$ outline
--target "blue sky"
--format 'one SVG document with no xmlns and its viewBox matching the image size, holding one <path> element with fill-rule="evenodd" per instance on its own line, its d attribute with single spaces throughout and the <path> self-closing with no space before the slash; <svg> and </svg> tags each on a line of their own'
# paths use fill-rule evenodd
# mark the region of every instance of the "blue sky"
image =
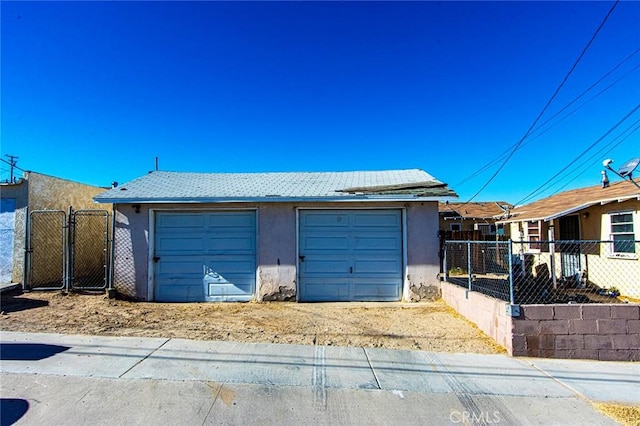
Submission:
<svg viewBox="0 0 640 426">
<path fill-rule="evenodd" d="M 369 170 L 421 168 L 453 187 L 464 202 L 478 191 L 502 163 L 493 161 L 520 140 L 550 98 L 614 2 L 41 2 L 1 2 L 1 155 L 18 155 L 18 167 L 105 187 L 113 181 L 126 182 L 153 170 L 156 155 L 161 170 L 215 172 L 313 171 Z M 612 157 L 615 166 L 640 155 L 639 109 L 602 138 L 640 103 L 640 2 L 621 1 L 540 122 L 552 120 L 524 143 L 498 175 L 475 199 L 518 202 L 570 163 L 573 174 L 560 173 L 559 182 L 533 198 L 562 190 L 599 183 L 602 159 Z M 613 69 L 601 82 L 556 117 L 551 117 Z M 2 179 L 8 179 L 8 165 L 2 163 Z M 489 162 L 489 167 L 472 179 L 467 179 Z"/>
</svg>

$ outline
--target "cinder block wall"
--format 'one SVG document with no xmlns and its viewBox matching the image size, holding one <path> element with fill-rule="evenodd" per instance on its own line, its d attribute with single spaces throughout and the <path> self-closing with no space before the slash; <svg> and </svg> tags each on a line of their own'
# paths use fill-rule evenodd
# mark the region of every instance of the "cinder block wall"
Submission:
<svg viewBox="0 0 640 426">
<path fill-rule="evenodd" d="M 442 297 L 450 305 L 498 343 L 506 348 L 509 354 L 516 356 L 624 361 L 640 361 L 640 305 L 627 304 L 520 305 L 521 315 L 516 318 L 509 317 L 506 312 L 507 303 L 475 292 L 469 292 L 464 288 L 444 282 L 442 286 Z"/>
<path fill-rule="evenodd" d="M 442 299 L 459 313 L 478 326 L 478 328 L 493 339 L 499 344 L 507 349 L 508 353 L 512 354 L 513 345 L 512 318 L 506 314 L 506 302 L 486 296 L 480 293 L 474 292 L 469 292 L 464 288 L 444 282 L 441 286 Z"/>
<path fill-rule="evenodd" d="M 573 358 L 615 361 L 640 361 L 640 306 L 628 304 L 577 304 L 573 305 L 521 305 L 521 317 L 513 319 L 513 347 L 512 355 L 553 358 Z"/>
</svg>

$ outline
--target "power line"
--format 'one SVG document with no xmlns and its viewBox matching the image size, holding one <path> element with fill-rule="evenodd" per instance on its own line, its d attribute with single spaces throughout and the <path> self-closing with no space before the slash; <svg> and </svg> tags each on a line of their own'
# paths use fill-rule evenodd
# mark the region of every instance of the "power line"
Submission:
<svg viewBox="0 0 640 426">
<path fill-rule="evenodd" d="M 507 157 L 489 179 L 465 204 L 469 203 L 483 191 L 496 177 L 499 173 L 506 165 L 532 131 L 538 122 L 550 106 L 551 104 L 574 71 L 581 60 L 584 56 L 610 16 L 620 1 L 616 0 L 582 51 L 570 69 L 534 121 L 521 139 L 516 144 Z"/>
<path fill-rule="evenodd" d="M 623 138 L 620 137 L 635 125 L 640 123 L 640 118 L 622 133 L 622 134 L 615 138 L 608 144 L 587 160 L 577 167 L 583 166 L 587 162 L 591 160 L 597 156 L 601 158 L 603 155 L 607 154 L 624 142 L 636 132 L 640 130 L 640 126 L 636 126 L 632 131 Z M 576 179 L 584 174 L 589 168 L 593 164 L 597 163 L 597 159 L 596 162 L 590 163 L 586 168 L 564 184 L 564 185 L 556 189 L 551 195 L 558 193 Z M 601 152 L 619 138 L 621 138 L 618 142 L 609 149 L 604 152 Z"/>
<path fill-rule="evenodd" d="M 608 130 L 599 138 L 582 152 L 578 156 L 578 157 L 570 162 L 554 175 L 533 191 L 515 204 L 516 205 L 520 205 L 528 200 L 532 198 L 543 188 L 550 182 L 562 173 L 567 169 L 579 158 L 585 154 L 595 146 L 599 143 L 612 132 L 628 118 L 640 108 L 640 103 L 628 113 L 612 127 Z"/>
<path fill-rule="evenodd" d="M 614 81 L 588 100 L 583 103 L 569 113 L 565 115 L 554 124 L 543 130 L 541 130 L 544 126 L 591 90 L 611 74 L 625 62 L 640 51 L 639 48 L 630 55 L 585 90 L 551 117 L 535 128 L 530 135 L 537 134 L 533 137 L 531 137 L 520 146 L 521 148 L 536 139 L 540 137 L 578 111 L 585 106 L 610 89 L 639 68 L 640 64 L 637 65 L 621 77 Z M 505 157 L 508 153 L 515 145 L 514 144 L 488 163 L 461 181 L 452 186 L 456 187 L 460 186 L 474 178 L 486 170 Z"/>
<path fill-rule="evenodd" d="M 21 171 L 26 172 L 28 171 L 26 170 L 21 168 L 11 162 L 4 159 L 0 158 L 0 162 L 1 161 L 7 164 L 8 164 L 14 168 Z M 15 157 L 13 158 L 17 158 L 19 157 Z M 10 155 L 9 157 L 11 157 Z"/>
</svg>

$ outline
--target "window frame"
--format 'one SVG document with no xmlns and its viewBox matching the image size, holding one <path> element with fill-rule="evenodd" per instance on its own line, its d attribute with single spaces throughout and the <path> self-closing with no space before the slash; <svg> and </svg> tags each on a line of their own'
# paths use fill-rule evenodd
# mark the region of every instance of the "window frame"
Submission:
<svg viewBox="0 0 640 426">
<path fill-rule="evenodd" d="M 526 238 L 528 242 L 528 251 L 530 252 L 537 253 L 541 252 L 541 240 L 542 224 L 540 220 L 533 220 L 529 221 L 526 221 L 525 224 Z M 532 234 L 531 231 L 533 229 L 537 230 L 537 232 Z M 536 226 L 532 228 L 531 224 L 536 224 Z"/>
<path fill-rule="evenodd" d="M 634 241 L 636 240 L 636 233 L 634 211 L 632 210 L 626 210 L 622 211 L 608 212 L 609 226 L 610 252 L 610 257 L 627 258 L 637 258 L 637 254 Z M 622 251 L 616 248 L 616 236 L 631 236 L 631 251 Z M 629 224 L 632 230 L 620 231 L 614 231 L 614 226 L 624 226 Z M 629 220 L 624 222 L 614 222 L 614 217 L 626 216 L 630 216 Z M 622 238 L 617 241 L 619 242 L 624 241 L 629 241 L 629 238 Z"/>
</svg>

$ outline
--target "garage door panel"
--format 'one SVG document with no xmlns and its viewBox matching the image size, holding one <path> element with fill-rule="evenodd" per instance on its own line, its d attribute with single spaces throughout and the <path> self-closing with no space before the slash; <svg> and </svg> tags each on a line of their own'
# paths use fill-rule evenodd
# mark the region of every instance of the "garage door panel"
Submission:
<svg viewBox="0 0 640 426">
<path fill-rule="evenodd" d="M 385 235 L 383 236 L 374 236 L 358 237 L 353 240 L 353 248 L 356 250 L 389 250 L 395 252 L 401 249 L 402 245 L 401 240 L 400 241 L 396 235 Z"/>
<path fill-rule="evenodd" d="M 339 212 L 319 210 L 319 211 L 300 211 L 300 242 L 299 253 L 302 258 L 299 264 L 299 298 L 303 301 L 360 301 L 377 300 L 381 301 L 400 300 L 401 295 L 403 270 L 402 251 L 402 210 L 343 210 Z"/>
<path fill-rule="evenodd" d="M 223 230 L 227 230 L 230 228 L 247 228 L 251 230 L 255 228 L 255 216 L 253 212 L 247 212 L 246 214 L 230 212 L 220 212 L 218 213 L 212 213 L 207 215 L 207 228 L 212 229 L 220 228 Z"/>
<path fill-rule="evenodd" d="M 156 229 L 178 229 L 187 230 L 191 228 L 204 228 L 204 218 L 202 214 L 198 213 L 189 214 L 187 213 L 177 215 L 173 214 L 167 215 L 158 215 L 156 218 Z"/>
<path fill-rule="evenodd" d="M 386 228 L 390 228 L 395 229 L 399 227 L 401 222 L 399 216 L 396 211 L 390 211 L 388 212 L 366 212 L 354 213 L 352 221 L 353 227 L 357 229 L 363 227 L 372 229 L 367 229 L 367 233 L 373 230 L 382 230 Z"/>
<path fill-rule="evenodd" d="M 195 254 L 200 254 L 204 251 L 205 243 L 204 237 L 200 236 L 163 236 L 156 239 L 156 256 Z"/>
<path fill-rule="evenodd" d="M 206 245 L 207 249 L 207 253 L 213 254 L 218 253 L 239 253 L 243 252 L 248 253 L 254 253 L 255 247 L 255 235 L 244 235 L 238 234 L 236 235 L 224 235 L 217 237 L 213 235 L 208 236 Z"/>
<path fill-rule="evenodd" d="M 402 266 L 400 262 L 395 259 L 365 259 L 357 260 L 354 261 L 354 273 L 357 277 L 362 275 L 366 276 L 382 274 L 387 274 L 392 277 L 396 277 L 397 275 L 402 273 Z"/>
<path fill-rule="evenodd" d="M 311 279 L 305 283 L 304 289 L 302 291 L 301 298 L 302 300 L 323 301 L 349 301 L 351 297 L 350 292 L 351 285 L 347 280 L 333 279 L 323 279 L 319 280 L 315 279 Z"/>
<path fill-rule="evenodd" d="M 159 258 L 155 266 L 155 298 L 160 301 L 252 301 L 255 289 L 256 267 L 256 257 L 255 212 L 229 212 L 200 212 L 196 213 L 160 212 L 156 214 L 156 225 L 155 246 L 155 254 Z M 203 224 L 199 229 L 196 224 Z"/>
<path fill-rule="evenodd" d="M 309 260 L 306 260 L 300 263 L 301 270 L 304 275 L 311 274 L 320 274 L 324 277 L 330 276 L 343 275 L 349 272 L 350 268 L 351 262 L 338 258 L 325 258 L 313 259 Z"/>
<path fill-rule="evenodd" d="M 176 257 L 170 257 L 160 258 L 156 265 L 156 273 L 159 277 L 174 278 L 187 275 L 202 276 L 203 272 L 204 259 L 200 258 L 189 258 L 184 256 Z"/>
<path fill-rule="evenodd" d="M 302 222 L 303 227 L 308 229 L 332 227 L 345 228 L 349 228 L 349 214 L 345 212 L 332 212 L 320 211 L 318 212 L 306 212 Z"/>
<path fill-rule="evenodd" d="M 399 287 L 392 283 L 381 279 L 377 280 L 367 279 L 357 279 L 353 286 L 353 300 L 360 301 L 397 301 L 401 296 Z"/>
<path fill-rule="evenodd" d="M 323 235 L 319 234 L 315 235 L 305 236 L 305 237 L 301 245 L 306 252 L 322 252 L 340 250 L 349 250 L 349 238 L 345 235 Z"/>
</svg>

